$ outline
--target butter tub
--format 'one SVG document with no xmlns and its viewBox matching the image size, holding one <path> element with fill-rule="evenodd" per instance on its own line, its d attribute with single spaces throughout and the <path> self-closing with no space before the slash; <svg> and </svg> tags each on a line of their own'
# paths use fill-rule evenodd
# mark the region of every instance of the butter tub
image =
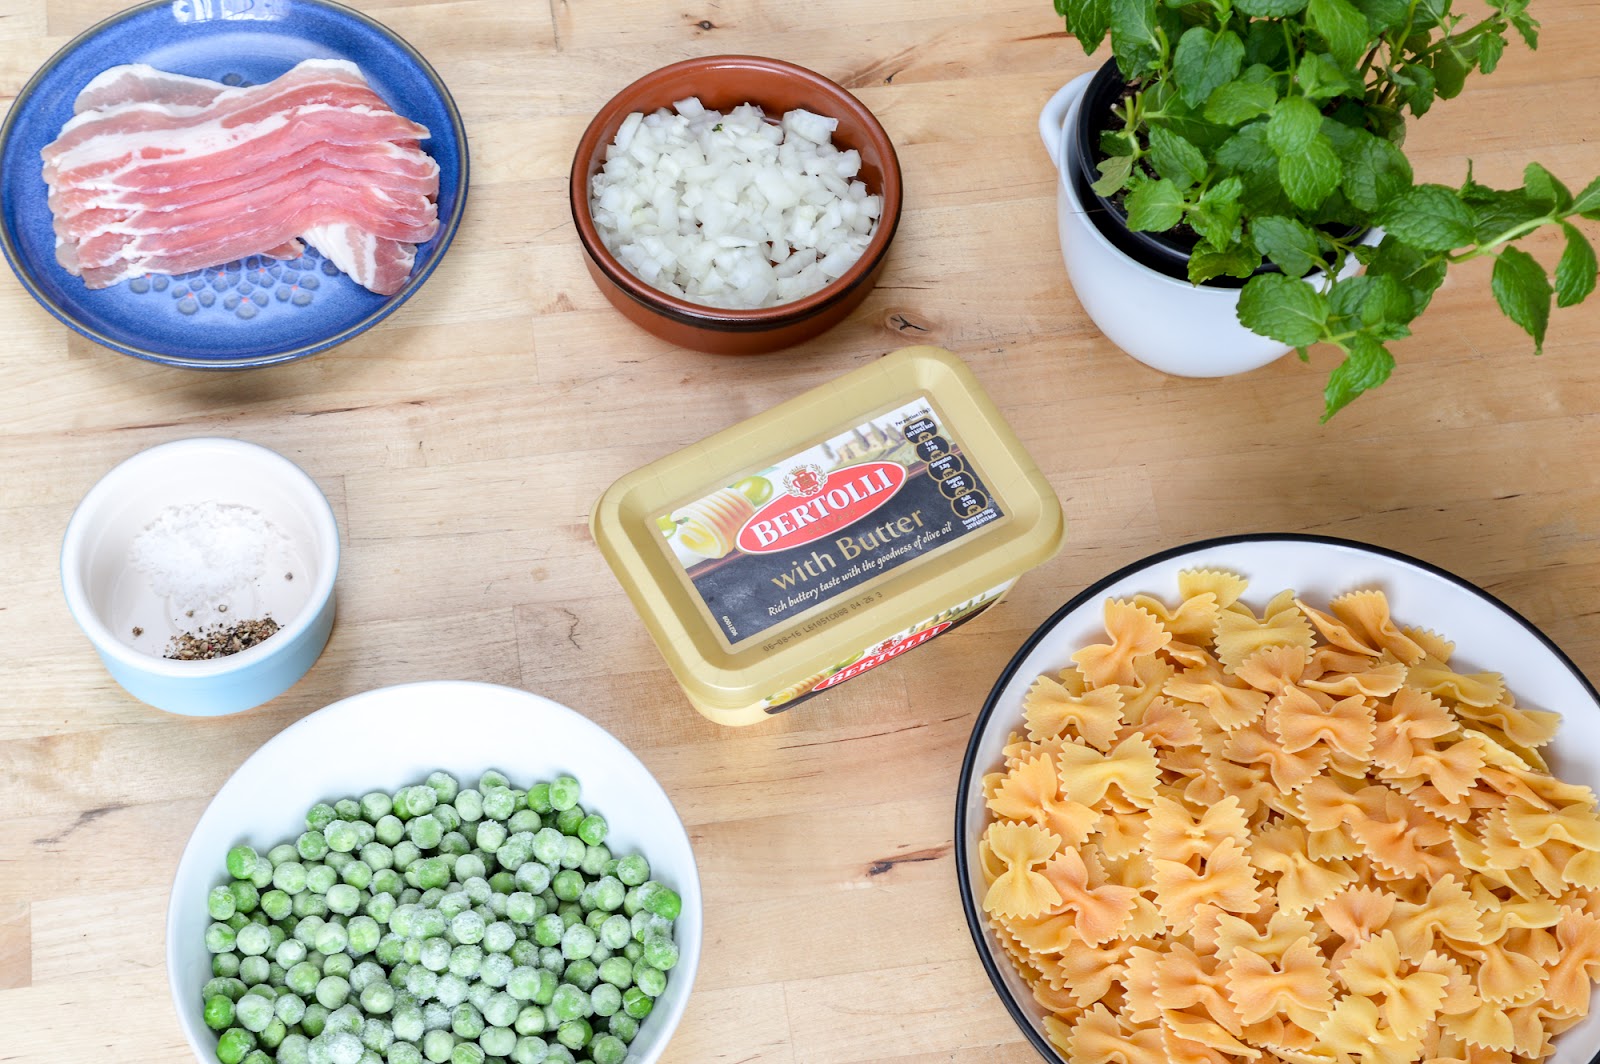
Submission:
<svg viewBox="0 0 1600 1064">
<path fill-rule="evenodd" d="M 1061 545 L 1065 527 L 1058 499 L 967 367 L 947 350 L 916 346 L 899 351 L 624 476 L 603 494 L 592 513 L 592 534 L 690 701 L 705 717 L 725 725 L 748 725 L 797 706 L 946 633 L 995 604 L 1023 572 L 1050 558 Z"/>
</svg>

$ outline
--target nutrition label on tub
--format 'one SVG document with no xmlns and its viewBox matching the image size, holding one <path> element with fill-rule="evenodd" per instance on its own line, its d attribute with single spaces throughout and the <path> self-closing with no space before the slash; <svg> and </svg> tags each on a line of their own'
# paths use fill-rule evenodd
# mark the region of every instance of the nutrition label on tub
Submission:
<svg viewBox="0 0 1600 1064">
<path fill-rule="evenodd" d="M 834 599 L 858 593 L 869 580 L 935 553 L 1005 516 L 1000 503 L 965 459 L 960 443 L 946 431 L 928 397 L 921 396 L 867 422 L 851 426 L 801 453 L 777 457 L 768 467 L 657 517 L 656 524 L 668 547 L 728 643 L 733 646 L 778 626 L 787 626 Z"/>
</svg>

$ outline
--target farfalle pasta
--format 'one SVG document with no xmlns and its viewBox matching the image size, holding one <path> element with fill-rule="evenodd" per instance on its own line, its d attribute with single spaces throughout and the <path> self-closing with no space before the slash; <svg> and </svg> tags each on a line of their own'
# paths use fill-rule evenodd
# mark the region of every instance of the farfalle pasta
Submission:
<svg viewBox="0 0 1600 1064">
<path fill-rule="evenodd" d="M 1105 604 L 1106 640 L 1081 647 L 1061 674 L 1039 677 L 1025 695 L 1023 720 L 1004 748 L 1004 766 L 983 780 L 991 820 L 977 848 L 987 888 L 982 904 L 999 940 L 1046 1012 L 1042 1032 L 1070 1064 L 1403 1064 L 1410 1061 L 1529 1064 L 1552 1053 L 1552 1038 L 1586 1015 L 1600 971 L 1600 817 L 1593 791 L 1552 777 L 1540 752 L 1557 731 L 1557 714 L 1518 707 L 1499 675 L 1452 665 L 1453 644 L 1430 630 L 1403 627 L 1381 591 L 1355 590 L 1318 608 L 1284 591 L 1256 615 L 1242 600 L 1247 582 L 1234 574 L 1206 570 L 1180 573 L 1176 605 L 1148 595 Z"/>
</svg>

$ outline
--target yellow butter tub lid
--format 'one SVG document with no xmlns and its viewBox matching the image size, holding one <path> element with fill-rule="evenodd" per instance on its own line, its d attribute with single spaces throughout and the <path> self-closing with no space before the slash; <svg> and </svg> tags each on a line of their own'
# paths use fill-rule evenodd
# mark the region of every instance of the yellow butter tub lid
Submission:
<svg viewBox="0 0 1600 1064">
<path fill-rule="evenodd" d="M 926 346 L 903 349 L 624 476 L 604 493 L 591 515 L 593 536 L 694 707 L 719 724 L 752 724 L 897 658 L 976 615 L 999 599 L 1021 573 L 1054 555 L 1065 529 L 1058 499 L 966 365 L 948 351 Z"/>
</svg>

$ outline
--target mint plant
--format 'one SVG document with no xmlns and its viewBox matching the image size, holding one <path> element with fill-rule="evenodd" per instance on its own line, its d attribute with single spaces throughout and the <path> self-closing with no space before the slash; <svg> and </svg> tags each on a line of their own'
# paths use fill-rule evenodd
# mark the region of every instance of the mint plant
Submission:
<svg viewBox="0 0 1600 1064">
<path fill-rule="evenodd" d="M 1188 278 L 1196 284 L 1224 276 L 1245 278 L 1238 318 L 1251 330 L 1295 347 L 1303 361 L 1311 344 L 1331 343 L 1345 354 L 1326 385 L 1324 421 L 1365 391 L 1387 380 L 1395 364 L 1387 345 L 1406 336 L 1454 263 L 1493 256 L 1491 290 L 1503 312 L 1542 348 L 1552 307 L 1578 304 L 1596 288 L 1596 255 L 1575 219 L 1600 220 L 1600 177 L 1575 195 L 1539 163 L 1528 164 L 1520 189 L 1492 189 L 1467 176 L 1460 188 L 1418 183 L 1402 150 L 1406 116 L 1422 117 L 1436 100 L 1457 96 L 1471 71 L 1493 72 L 1512 33 L 1535 49 L 1539 30 L 1525 0 L 1489 0 L 1489 14 L 1475 22 L 1452 11 L 1452 0 L 1054 0 L 1070 34 L 1091 54 L 1108 37 L 1126 88 L 1102 137 L 1095 192 L 1122 201 L 1133 230 L 1193 233 Z M 1560 226 L 1566 244 L 1552 275 L 1516 242 L 1547 226 Z M 1376 247 L 1361 243 L 1360 234 L 1376 226 L 1385 234 Z M 1365 271 L 1333 282 L 1352 256 Z M 1326 273 L 1315 285 L 1300 280 L 1317 271 Z M 1282 272 L 1255 273 L 1267 261 Z"/>
</svg>

